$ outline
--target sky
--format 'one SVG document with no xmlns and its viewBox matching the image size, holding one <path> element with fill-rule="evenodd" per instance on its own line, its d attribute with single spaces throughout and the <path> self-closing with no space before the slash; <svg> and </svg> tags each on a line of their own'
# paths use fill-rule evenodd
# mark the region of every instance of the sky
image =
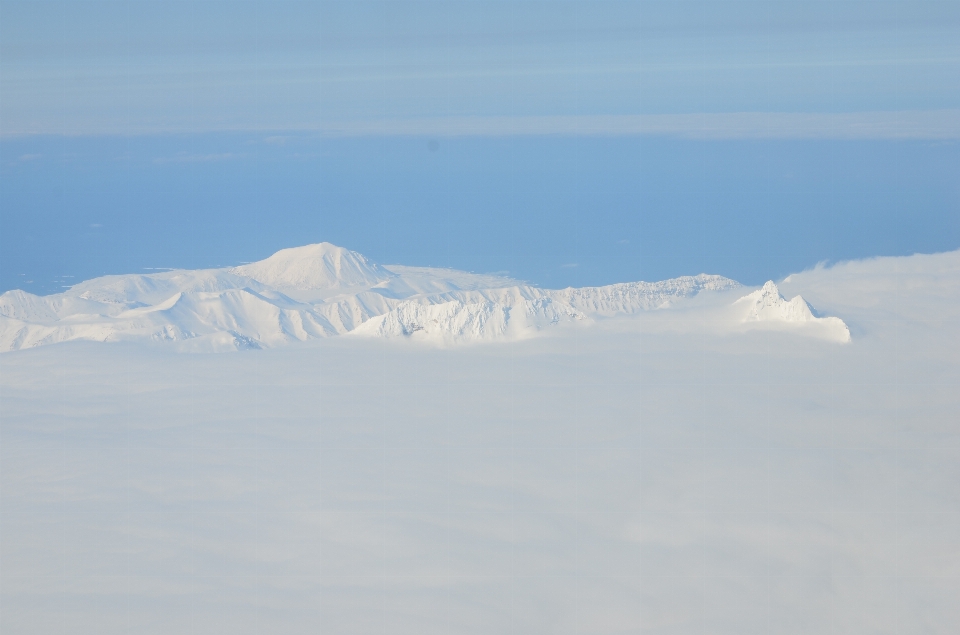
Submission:
<svg viewBox="0 0 960 635">
<path fill-rule="evenodd" d="M 957 141 L 960 137 L 960 10 L 951 2 L 412 3 L 12 2 L 0 3 L 0 288 L 50 293 L 90 276 L 167 267 L 217 266 L 257 260 L 280 248 L 326 240 L 364 253 L 377 262 L 445 266 L 485 272 L 502 271 L 543 286 L 598 284 L 708 272 L 757 283 L 825 260 L 952 250 L 960 243 Z"/>
</svg>

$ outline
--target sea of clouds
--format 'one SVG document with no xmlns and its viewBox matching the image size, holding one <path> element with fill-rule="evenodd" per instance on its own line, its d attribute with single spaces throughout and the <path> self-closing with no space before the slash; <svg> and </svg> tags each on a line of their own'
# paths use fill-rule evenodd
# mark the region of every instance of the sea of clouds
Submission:
<svg viewBox="0 0 960 635">
<path fill-rule="evenodd" d="M 960 252 L 842 263 L 792 275 L 778 285 L 787 298 L 797 294 L 850 327 L 851 342 L 842 343 L 774 330 L 717 330 L 711 316 L 736 298 L 698 297 L 676 307 L 587 324 L 562 325 L 538 338 L 445 349 L 402 339 L 329 338 L 271 350 L 196 355 L 131 343 L 72 342 L 0 355 L 0 631 L 46 633 L 672 633 L 948 633 L 960 629 L 960 312 Z"/>
</svg>

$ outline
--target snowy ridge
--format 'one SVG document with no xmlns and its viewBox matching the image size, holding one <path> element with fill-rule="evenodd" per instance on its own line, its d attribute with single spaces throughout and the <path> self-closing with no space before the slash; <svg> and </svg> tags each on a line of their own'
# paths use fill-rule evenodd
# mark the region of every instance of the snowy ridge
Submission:
<svg viewBox="0 0 960 635">
<path fill-rule="evenodd" d="M 809 304 L 799 295 L 788 301 L 781 295 L 774 281 L 768 281 L 762 288 L 737 300 L 735 305 L 744 309 L 742 323 L 748 326 L 781 329 L 805 329 L 823 338 L 841 342 L 850 342 L 849 329 L 841 319 L 836 317 L 816 317 Z"/>
<path fill-rule="evenodd" d="M 669 308 L 673 302 L 679 299 L 696 295 L 703 291 L 719 291 L 739 287 L 739 283 L 717 275 L 701 274 L 697 276 L 686 276 L 656 283 L 638 282 L 624 283 L 594 288 L 571 288 L 551 293 L 554 298 L 565 302 L 580 311 L 603 316 L 612 316 L 618 314 L 629 314 L 654 309 Z"/>
<path fill-rule="evenodd" d="M 349 333 L 369 337 L 409 337 L 447 343 L 525 338 L 556 324 L 591 320 L 670 307 L 673 302 L 706 291 L 719 291 L 739 287 L 737 282 L 719 276 L 701 275 L 653 283 L 637 282 L 589 288 L 546 290 L 502 276 L 432 268 L 377 265 L 360 254 L 326 243 L 279 251 L 263 261 L 231 268 L 108 276 L 82 282 L 63 293 L 39 297 L 17 289 L 0 295 L 0 351 L 11 351 L 72 340 L 172 342 L 186 350 L 228 350 L 274 346 Z"/>
<path fill-rule="evenodd" d="M 703 274 L 695 277 L 686 277 L 655 283 L 637 282 L 595 287 L 549 290 L 525 285 L 469 291 L 460 291 L 418 296 L 403 302 L 384 315 L 371 319 L 355 330 L 356 335 L 387 337 L 412 336 L 449 342 L 450 338 L 480 340 L 528 337 L 548 326 L 569 322 L 631 314 L 670 306 L 675 300 L 693 296 L 702 291 L 717 291 L 739 287 L 738 283 L 722 277 Z"/>
<path fill-rule="evenodd" d="M 495 340 L 507 338 L 516 339 L 532 336 L 543 327 L 569 321 L 583 320 L 584 316 L 567 305 L 554 302 L 547 297 L 532 300 L 522 299 L 514 303 L 506 304 L 491 301 L 469 302 L 455 300 L 436 304 L 425 304 L 414 301 L 405 302 L 384 315 L 373 318 L 358 327 L 353 333 L 360 336 L 392 337 L 407 336 L 444 342 Z"/>
</svg>

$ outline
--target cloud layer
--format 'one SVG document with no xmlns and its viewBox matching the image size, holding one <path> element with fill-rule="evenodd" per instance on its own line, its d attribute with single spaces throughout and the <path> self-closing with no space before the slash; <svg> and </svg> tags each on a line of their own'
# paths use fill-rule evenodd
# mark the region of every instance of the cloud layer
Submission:
<svg viewBox="0 0 960 635">
<path fill-rule="evenodd" d="M 559 330 L 551 337 L 471 349 L 437 350 L 396 342 L 338 338 L 303 348 L 188 357 L 117 345 L 80 343 L 5 354 L 1 378 L 2 526 L 2 630 L 128 632 L 232 632 L 551 633 L 764 633 L 801 623 L 812 632 L 896 632 L 922 625 L 932 632 L 954 632 L 960 623 L 956 605 L 960 511 L 956 491 L 960 446 L 955 421 L 960 361 L 960 254 L 956 253 L 852 262 L 795 274 L 779 285 L 788 296 L 800 293 L 821 309 L 846 316 L 855 337 L 847 347 L 766 330 L 712 337 L 695 311 L 654 312 L 606 322 L 602 328 Z"/>
</svg>

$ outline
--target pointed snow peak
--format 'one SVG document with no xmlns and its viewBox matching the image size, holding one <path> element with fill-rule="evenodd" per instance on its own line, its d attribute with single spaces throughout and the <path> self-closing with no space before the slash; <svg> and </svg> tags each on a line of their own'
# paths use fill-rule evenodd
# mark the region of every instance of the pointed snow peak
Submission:
<svg viewBox="0 0 960 635">
<path fill-rule="evenodd" d="M 762 288 L 739 299 L 735 304 L 745 305 L 746 309 L 743 314 L 742 323 L 749 324 L 764 323 L 768 325 L 784 325 L 789 328 L 813 328 L 816 335 L 838 342 L 850 342 L 850 331 L 839 317 L 817 317 L 810 306 L 799 294 L 788 301 L 779 292 L 778 288 L 772 281 L 768 281 Z"/>
<path fill-rule="evenodd" d="M 773 281 L 768 281 L 758 290 L 741 298 L 736 302 L 749 304 L 750 308 L 745 319 L 749 321 L 770 320 L 798 322 L 816 319 L 806 301 L 799 295 L 788 301 L 780 294 L 779 290 Z"/>
<path fill-rule="evenodd" d="M 777 286 L 772 280 L 766 282 L 760 290 L 751 295 L 756 297 L 756 304 L 758 308 L 765 307 L 777 306 L 785 302 L 785 298 L 781 295 Z"/>
<path fill-rule="evenodd" d="M 370 287 L 395 276 L 361 254 L 324 242 L 305 246 L 280 250 L 265 260 L 233 268 L 232 272 L 274 287 L 307 290 Z"/>
</svg>

